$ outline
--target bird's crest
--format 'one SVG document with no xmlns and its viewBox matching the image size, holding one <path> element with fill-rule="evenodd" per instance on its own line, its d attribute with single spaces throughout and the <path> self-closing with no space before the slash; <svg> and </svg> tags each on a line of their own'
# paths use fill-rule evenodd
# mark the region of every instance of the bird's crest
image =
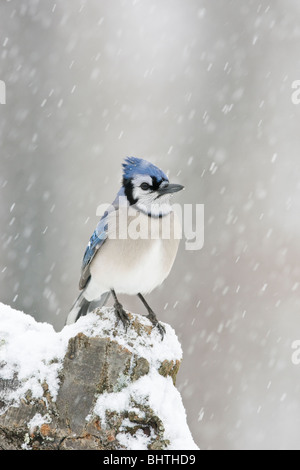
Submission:
<svg viewBox="0 0 300 470">
<path fill-rule="evenodd" d="M 168 181 L 168 178 L 165 173 L 156 166 L 149 162 L 145 160 L 139 158 L 133 157 L 127 157 L 122 165 L 123 167 L 123 179 L 126 181 L 137 175 L 148 175 L 154 177 L 159 181 L 164 180 Z"/>
</svg>

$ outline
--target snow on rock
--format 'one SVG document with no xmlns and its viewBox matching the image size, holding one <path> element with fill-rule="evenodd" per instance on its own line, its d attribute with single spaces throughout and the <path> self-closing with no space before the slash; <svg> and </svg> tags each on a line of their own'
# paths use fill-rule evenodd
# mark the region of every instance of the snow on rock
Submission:
<svg viewBox="0 0 300 470">
<path fill-rule="evenodd" d="M 66 326 L 57 333 L 50 324 L 37 322 L 30 316 L 0 303 L 0 448 L 91 449 L 177 449 L 197 449 L 187 425 L 185 411 L 180 394 L 174 385 L 182 354 L 181 346 L 173 329 L 165 323 L 166 333 L 163 342 L 157 329 L 153 327 L 146 317 L 130 313 L 131 324 L 125 333 L 122 323 L 118 325 L 112 308 L 104 308 L 79 319 L 75 324 Z M 13 435 L 17 426 L 18 434 Z"/>
<path fill-rule="evenodd" d="M 4 403 L 17 404 L 23 398 L 29 389 L 33 397 L 38 398 L 43 396 L 43 392 L 42 383 L 47 382 L 51 395 L 55 398 L 59 387 L 58 372 L 67 347 L 68 339 L 63 335 L 57 334 L 51 325 L 46 323 L 37 323 L 34 318 L 21 312 L 17 311 L 6 305 L 0 304 L 0 379 L 11 380 L 18 380 L 18 387 L 12 392 L 11 390 L 5 391 L 5 389 L 0 391 L 0 398 Z"/>
<path fill-rule="evenodd" d="M 185 412 L 180 395 L 174 386 L 171 377 L 164 378 L 153 368 L 148 374 L 121 391 L 117 393 L 106 393 L 100 396 L 97 401 L 93 412 L 101 418 L 101 422 L 105 427 L 105 410 L 121 412 L 132 407 L 135 402 L 146 403 L 161 420 L 164 427 L 164 438 L 171 443 L 166 447 L 171 450 L 186 450 L 197 449 L 192 440 L 189 430 L 187 426 Z M 125 419 L 123 427 L 120 431 L 119 441 L 128 449 L 147 449 L 147 440 L 146 435 L 142 432 L 132 435 L 131 430 L 133 426 L 129 421 Z M 135 413 L 139 413 L 138 407 Z"/>
</svg>

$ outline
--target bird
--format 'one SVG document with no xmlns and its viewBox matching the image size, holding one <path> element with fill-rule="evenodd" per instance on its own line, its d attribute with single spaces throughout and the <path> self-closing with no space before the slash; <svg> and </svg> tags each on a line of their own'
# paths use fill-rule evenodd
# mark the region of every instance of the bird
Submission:
<svg viewBox="0 0 300 470">
<path fill-rule="evenodd" d="M 185 187 L 180 184 L 170 183 L 168 178 L 162 170 L 152 163 L 141 158 L 133 157 L 126 157 L 123 163 L 122 185 L 114 201 L 104 213 L 91 237 L 84 253 L 79 284 L 80 293 L 71 308 L 66 320 L 67 325 L 74 323 L 82 316 L 88 314 L 92 302 L 96 301 L 100 308 L 105 306 L 111 294 L 114 301 L 114 309 L 117 321 L 121 321 L 126 331 L 130 323 L 129 315 L 124 309 L 118 298 L 118 294 L 137 295 L 144 305 L 148 313 L 148 317 L 154 327 L 157 327 L 163 340 L 165 333 L 165 328 L 158 320 L 156 315 L 147 302 L 144 296 L 150 293 L 168 277 L 176 257 L 181 236 L 181 224 L 178 216 L 171 205 L 171 196 Z"/>
</svg>

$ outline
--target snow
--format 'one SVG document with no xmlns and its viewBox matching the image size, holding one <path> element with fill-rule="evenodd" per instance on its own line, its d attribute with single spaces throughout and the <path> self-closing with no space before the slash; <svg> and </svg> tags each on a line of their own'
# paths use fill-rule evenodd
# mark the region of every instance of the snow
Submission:
<svg viewBox="0 0 300 470">
<path fill-rule="evenodd" d="M 98 398 L 93 412 L 100 417 L 103 427 L 105 424 L 105 414 L 106 410 L 121 412 L 127 409 L 132 409 L 135 403 L 141 403 L 150 407 L 161 420 L 165 429 L 164 437 L 170 441 L 169 450 L 189 450 L 198 449 L 193 440 L 186 421 L 186 415 L 180 394 L 173 384 L 171 377 L 166 378 L 160 375 L 154 367 L 153 367 L 147 375 L 142 377 L 119 392 L 115 393 L 104 393 Z M 121 433 L 117 437 L 120 442 L 124 444 L 127 448 L 134 449 L 146 450 L 148 442 L 143 434 L 137 435 L 132 435 L 129 433 Z M 123 426 L 130 427 L 130 422 L 124 419 Z M 139 413 L 138 409 L 135 410 Z"/>
<path fill-rule="evenodd" d="M 30 433 L 32 433 L 36 428 L 40 428 L 42 425 L 46 423 L 46 424 L 51 423 L 51 418 L 49 414 L 46 414 L 42 416 L 40 413 L 36 413 L 33 417 L 28 423 L 28 428 Z"/>
<path fill-rule="evenodd" d="M 42 382 L 46 381 L 48 385 L 51 395 L 55 398 L 57 393 L 59 384 L 58 379 L 58 372 L 61 366 L 61 361 L 65 353 L 68 341 L 57 334 L 52 326 L 46 323 L 38 323 L 30 316 L 15 310 L 8 306 L 0 303 L 0 378 L 5 379 L 13 379 L 16 373 L 20 385 L 9 397 L 3 396 L 1 397 L 5 402 L 16 403 L 24 396 L 29 389 L 35 399 L 43 396 Z"/>
<path fill-rule="evenodd" d="M 59 388 L 59 372 L 62 368 L 69 340 L 80 332 L 91 337 L 97 336 L 108 337 L 149 362 L 150 369 L 148 374 L 131 383 L 117 393 L 104 393 L 98 397 L 92 415 L 98 415 L 103 423 L 107 409 L 121 412 L 128 409 L 135 410 L 134 402 L 149 406 L 161 420 L 165 430 L 165 439 L 170 441 L 169 449 L 197 449 L 187 425 L 185 409 L 180 394 L 174 385 L 171 377 L 164 377 L 157 372 L 163 360 L 174 361 L 182 359 L 182 352 L 180 344 L 174 331 L 169 325 L 165 324 L 166 334 L 162 342 L 158 330 L 153 329 L 150 336 L 130 326 L 125 334 L 122 324 L 115 326 L 115 316 L 111 308 L 103 308 L 101 317 L 95 313 L 90 313 L 72 325 L 65 326 L 62 331 L 56 332 L 51 324 L 38 322 L 31 316 L 0 303 L 0 380 L 14 380 L 16 387 L 0 390 L 0 400 L 5 403 L 2 413 L 10 406 L 17 406 L 20 401 L 30 391 L 33 398 L 43 398 L 43 382 L 47 383 L 49 392 L 55 402 Z M 147 449 L 148 437 L 143 432 L 133 435 L 122 431 L 118 437 L 121 444 L 125 445 L 127 449 Z M 28 424 L 29 430 L 49 421 L 49 416 L 36 414 Z M 136 316 L 145 328 L 150 324 L 148 318 L 133 314 L 133 322 Z M 127 427 L 131 424 L 125 420 L 122 425 Z M 137 414 L 142 412 L 136 408 Z M 85 418 L 89 420 L 91 414 Z"/>
</svg>

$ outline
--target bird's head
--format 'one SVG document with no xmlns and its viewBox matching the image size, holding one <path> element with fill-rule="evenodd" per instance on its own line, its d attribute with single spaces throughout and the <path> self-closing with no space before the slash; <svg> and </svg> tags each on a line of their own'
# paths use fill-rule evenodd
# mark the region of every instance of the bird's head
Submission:
<svg viewBox="0 0 300 470">
<path fill-rule="evenodd" d="M 183 189 L 182 185 L 169 183 L 168 178 L 165 173 L 156 166 L 145 160 L 133 157 L 128 157 L 123 164 L 123 183 L 124 191 L 130 205 L 134 205 L 137 209 L 151 216 L 162 216 L 167 214 L 171 211 L 170 198 L 172 194 Z"/>
</svg>

